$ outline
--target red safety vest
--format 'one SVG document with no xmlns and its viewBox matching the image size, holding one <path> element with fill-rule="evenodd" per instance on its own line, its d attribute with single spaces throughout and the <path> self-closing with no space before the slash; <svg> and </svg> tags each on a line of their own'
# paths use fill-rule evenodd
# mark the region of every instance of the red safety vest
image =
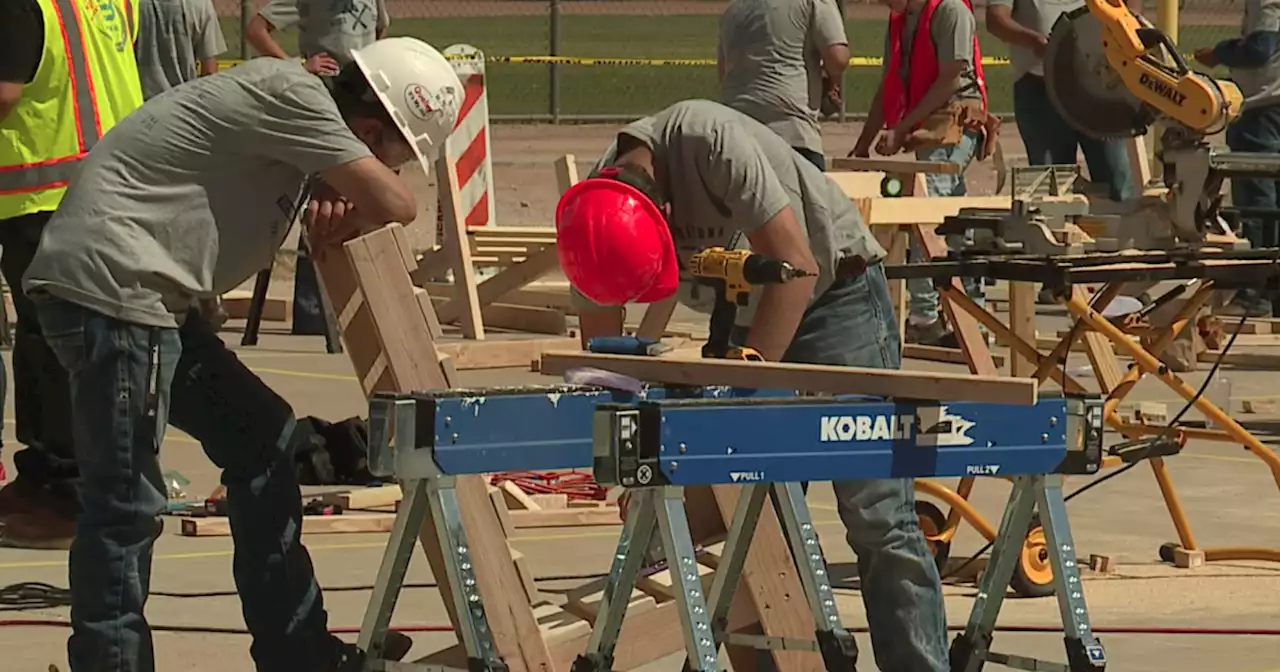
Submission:
<svg viewBox="0 0 1280 672">
<path fill-rule="evenodd" d="M 885 70 L 882 88 L 882 109 L 886 128 L 891 128 L 899 123 L 910 110 L 921 100 L 938 77 L 939 68 L 936 50 L 931 37 L 930 28 L 931 20 L 940 0 L 929 0 L 922 10 L 911 47 L 911 58 L 909 79 L 905 84 L 900 74 L 902 39 L 907 17 L 906 13 L 891 14 L 889 22 L 889 42 L 890 52 L 888 66 Z M 973 39 L 974 69 L 984 111 L 987 106 L 987 91 L 976 31 Z M 968 9 L 972 11 L 971 0 L 962 0 Z"/>
</svg>

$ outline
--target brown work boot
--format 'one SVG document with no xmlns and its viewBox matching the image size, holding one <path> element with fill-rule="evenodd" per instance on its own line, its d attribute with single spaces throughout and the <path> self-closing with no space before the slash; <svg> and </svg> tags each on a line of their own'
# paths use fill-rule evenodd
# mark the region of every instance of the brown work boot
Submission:
<svg viewBox="0 0 1280 672">
<path fill-rule="evenodd" d="M 9 517 L 0 534 L 0 545 L 5 547 L 44 550 L 69 550 L 75 537 L 75 520 L 46 509 L 41 508 L 29 513 L 16 514 Z"/>
<path fill-rule="evenodd" d="M 908 318 L 904 335 L 906 343 L 924 345 L 933 345 L 946 347 L 948 340 L 954 344 L 954 335 L 941 318 L 926 323 L 918 322 Z"/>
<path fill-rule="evenodd" d="M 10 516 L 33 513 L 40 510 L 41 506 L 38 502 L 39 492 L 36 488 L 30 487 L 22 478 L 17 478 L 12 482 L 0 488 L 0 525 L 4 524 Z"/>
</svg>

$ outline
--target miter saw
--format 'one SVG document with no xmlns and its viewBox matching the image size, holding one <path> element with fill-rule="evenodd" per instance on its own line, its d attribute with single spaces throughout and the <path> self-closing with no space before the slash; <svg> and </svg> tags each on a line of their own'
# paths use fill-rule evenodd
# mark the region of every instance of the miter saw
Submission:
<svg viewBox="0 0 1280 672">
<path fill-rule="evenodd" d="M 1159 217 L 1169 243 L 1194 246 L 1207 244 L 1206 234 L 1232 235 L 1221 215 L 1222 181 L 1228 177 L 1280 177 L 1280 155 L 1218 151 L 1210 147 L 1204 138 L 1222 131 L 1239 116 L 1244 100 L 1236 84 L 1192 71 L 1169 37 L 1126 7 L 1123 0 L 1086 0 L 1086 5 L 1062 16 L 1052 30 L 1044 60 L 1044 73 L 1049 97 L 1067 122 L 1082 133 L 1101 139 L 1120 139 L 1144 134 L 1149 126 L 1158 121 L 1164 128 L 1157 157 L 1161 161 L 1167 194 L 1143 197 L 1135 206 L 1134 216 Z"/>
</svg>

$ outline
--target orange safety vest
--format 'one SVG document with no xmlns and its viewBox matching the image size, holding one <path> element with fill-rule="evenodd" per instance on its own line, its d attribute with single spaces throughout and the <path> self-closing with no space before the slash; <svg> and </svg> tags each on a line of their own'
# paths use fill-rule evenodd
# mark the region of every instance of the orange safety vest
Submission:
<svg viewBox="0 0 1280 672">
<path fill-rule="evenodd" d="M 42 56 L 33 80 L 24 87 L 18 104 L 0 124 L 0 220 L 56 209 L 86 155 L 110 128 L 142 104 L 142 95 L 134 52 L 138 7 L 129 0 L 36 0 L 42 13 L 44 28 Z"/>
<path fill-rule="evenodd" d="M 931 37 L 930 26 L 934 12 L 941 0 L 928 0 L 921 13 L 911 46 L 911 60 L 908 81 L 904 83 L 901 73 L 901 60 L 902 40 L 907 18 L 906 12 L 891 14 L 889 22 L 889 61 L 885 70 L 882 83 L 882 109 L 885 126 L 889 128 L 896 126 L 925 95 L 937 79 L 939 68 L 936 50 Z M 978 40 L 975 32 L 973 39 L 973 65 L 984 111 L 987 107 L 987 90 Z M 962 0 L 967 8 L 972 12 L 971 0 Z"/>
</svg>

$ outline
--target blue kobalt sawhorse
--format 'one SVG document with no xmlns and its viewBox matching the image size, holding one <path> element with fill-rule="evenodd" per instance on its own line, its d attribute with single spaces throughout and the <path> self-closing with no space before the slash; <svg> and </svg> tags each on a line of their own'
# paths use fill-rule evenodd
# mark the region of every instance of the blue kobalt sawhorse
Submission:
<svg viewBox="0 0 1280 672">
<path fill-rule="evenodd" d="M 681 547 L 665 543 L 670 568 L 692 561 L 693 551 L 678 493 L 683 484 L 750 484 L 733 524 L 738 542 L 724 550 L 745 556 L 744 536 L 769 490 L 785 495 L 778 500 L 794 553 L 819 624 L 828 624 L 835 615 L 819 553 L 816 567 L 810 551 L 817 548 L 802 495 L 793 481 L 942 475 L 1092 473 L 1101 457 L 1100 404 L 1080 399 L 1044 398 L 1033 408 L 988 404 L 891 403 L 854 397 L 796 398 L 795 391 L 724 388 L 646 388 L 641 396 L 583 386 L 518 387 L 375 396 L 370 405 L 370 470 L 377 475 L 398 477 L 404 494 L 360 634 L 360 645 L 370 653 L 365 670 L 410 670 L 427 668 L 380 660 L 381 649 L 422 520 L 429 507 L 460 622 L 459 637 L 467 651 L 469 669 L 506 670 L 492 643 L 471 565 L 453 484 L 455 476 L 513 470 L 578 468 L 594 463 L 598 479 L 642 487 L 640 499 L 667 506 L 658 518 L 669 538 L 671 524 L 682 525 Z M 632 553 L 615 564 L 589 655 L 578 664 L 605 669 L 624 614 L 615 595 L 633 585 L 646 544 L 627 544 L 646 527 L 630 512 L 621 543 Z M 1021 548 L 1022 537 L 1005 529 L 1026 529 L 1037 493 L 1047 513 L 1046 532 L 1055 543 L 1071 545 L 1056 480 L 1037 477 L 1018 481 L 1004 525 L 1009 549 Z M 633 412 L 636 418 L 675 418 L 685 441 L 633 444 L 657 450 L 653 463 L 637 461 L 647 452 L 628 457 L 613 450 L 622 418 Z M 1070 572 L 1056 572 L 1074 606 L 1063 615 L 1077 625 L 1067 633 L 1086 649 L 1102 654 L 1091 637 L 1073 563 Z M 975 644 L 963 660 L 977 661 L 976 670 L 984 659 L 999 660 L 985 650 L 1002 593 L 985 600 L 988 606 L 965 634 Z M 848 670 L 856 652 L 836 619 L 836 630 L 820 629 L 820 641 L 838 642 Z M 796 430 L 801 415 L 822 412 L 811 438 Z M 697 607 L 677 590 L 686 622 Z M 657 507 L 631 506 L 648 517 L 650 538 Z M 1027 505 L 1023 519 L 1009 521 L 1014 501 Z M 705 423 L 729 422 L 713 441 Z M 705 650 L 699 639 L 688 639 L 689 652 Z M 794 649 L 795 642 L 752 642 Z M 765 448 L 772 434 L 782 447 Z M 677 571 L 672 579 L 682 585 L 685 576 Z M 726 609 L 730 589 L 721 587 Z M 636 481 L 647 472 L 649 484 Z"/>
<path fill-rule="evenodd" d="M 993 404 L 850 400 L 827 398 L 663 400 L 599 404 L 594 423 L 596 481 L 635 489 L 587 651 L 577 659 L 572 672 L 604 672 L 612 669 L 612 654 L 631 594 L 655 529 L 661 534 L 685 636 L 686 670 L 719 671 L 718 651 L 721 644 L 818 651 L 830 672 L 854 670 L 858 651 L 838 615 L 822 554 L 799 481 L 981 475 L 1012 475 L 1014 486 L 967 627 L 951 646 L 950 657 L 954 672 L 978 672 L 988 661 L 1028 670 L 1096 671 L 1105 669 L 1105 652 L 1091 631 L 1061 488 L 1062 475 L 1095 473 L 1101 465 L 1103 428 L 1101 399 L 1057 396 L 1027 408 Z M 729 608 L 766 496 L 771 498 L 787 538 L 816 627 L 815 642 L 795 642 L 768 637 L 725 633 Z M 1067 665 L 991 652 L 994 625 L 1035 507 L 1039 507 L 1064 628 Z M 704 595 L 684 506 L 684 486 L 744 484 L 708 596 Z"/>
</svg>

